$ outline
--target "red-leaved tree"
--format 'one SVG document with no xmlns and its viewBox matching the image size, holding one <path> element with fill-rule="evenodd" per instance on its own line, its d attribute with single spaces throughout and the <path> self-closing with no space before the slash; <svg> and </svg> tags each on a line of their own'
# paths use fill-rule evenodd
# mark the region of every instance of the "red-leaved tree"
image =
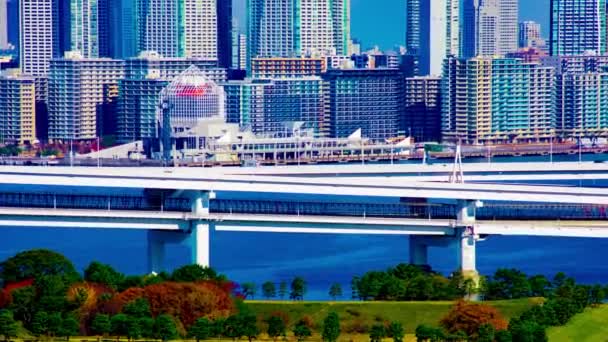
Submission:
<svg viewBox="0 0 608 342">
<path fill-rule="evenodd" d="M 505 330 L 509 327 L 507 322 L 497 309 L 489 305 L 469 303 L 461 300 L 456 303 L 448 314 L 441 320 L 441 324 L 448 332 L 453 333 L 464 331 L 470 336 L 475 337 L 481 325 L 488 324 L 492 325 L 497 331 L 501 330 Z"/>
</svg>

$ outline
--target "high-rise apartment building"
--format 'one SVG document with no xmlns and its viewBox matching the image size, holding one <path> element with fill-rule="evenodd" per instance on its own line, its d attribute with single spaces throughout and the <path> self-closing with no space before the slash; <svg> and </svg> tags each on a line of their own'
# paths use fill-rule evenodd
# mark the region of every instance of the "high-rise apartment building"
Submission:
<svg viewBox="0 0 608 342">
<path fill-rule="evenodd" d="M 138 39 L 138 51 L 154 51 L 166 57 L 210 58 L 218 60 L 218 16 L 216 0 L 139 0 L 137 5 Z"/>
<path fill-rule="evenodd" d="M 284 57 L 303 56 L 319 54 L 323 55 L 334 54 L 347 54 L 350 37 L 350 0 L 247 0 L 249 51 L 251 57 Z"/>
<path fill-rule="evenodd" d="M 329 132 L 322 78 L 315 76 L 305 77 L 259 80 L 231 81 L 224 85 L 227 98 L 226 110 L 227 114 L 227 121 L 231 123 L 238 123 L 241 127 L 250 129 L 255 134 L 270 136 L 275 135 L 285 135 L 288 123 L 303 122 L 303 128 L 313 130 L 315 137 L 326 137 Z"/>
<path fill-rule="evenodd" d="M 217 39 L 218 63 L 220 67 L 228 69 L 232 66 L 233 33 L 231 32 L 235 29 L 233 26 L 233 18 L 232 1 L 220 0 L 216 0 L 217 18 Z"/>
<path fill-rule="evenodd" d="M 481 143 L 499 143 L 549 140 L 553 135 L 555 126 L 555 68 L 545 67 L 537 63 L 525 63 L 518 59 L 505 58 L 476 57 L 471 59 L 450 58 L 445 65 L 442 95 L 442 134 L 444 140 L 474 144 Z"/>
<path fill-rule="evenodd" d="M 109 32 L 109 0 L 70 0 L 70 11 L 69 15 L 70 25 L 70 32 L 69 34 L 71 51 L 80 51 L 83 57 L 88 58 L 104 57 L 108 56 Z M 62 16 L 67 15 L 62 12 Z"/>
<path fill-rule="evenodd" d="M 140 19 L 137 10 L 137 0 L 109 0 L 113 4 L 109 7 L 108 54 L 111 58 L 123 59 L 135 57 L 138 53 L 138 22 Z"/>
<path fill-rule="evenodd" d="M 35 81 L 33 77 L 28 76 L 8 75 L 0 76 L 0 142 L 4 143 L 13 144 L 33 143 L 36 139 L 36 110 Z"/>
<path fill-rule="evenodd" d="M 29 75 L 37 77 L 45 77 L 48 72 L 51 58 L 59 57 L 59 39 L 60 41 L 59 27 L 58 0 L 20 0 L 20 54 L 20 67 L 23 73 Z"/>
<path fill-rule="evenodd" d="M 433 141 L 438 142 L 441 138 L 441 77 L 425 76 L 427 77 L 412 77 L 406 79 L 405 116 L 404 114 L 403 130 L 407 135 L 412 137 L 417 141 L 421 141 L 428 142 Z"/>
<path fill-rule="evenodd" d="M 508 53 L 516 51 L 518 46 L 518 0 L 463 0 L 463 14 L 464 16 L 461 27 L 463 40 L 461 47 L 462 57 L 468 58 L 478 56 L 484 56 L 505 55 Z"/>
<path fill-rule="evenodd" d="M 260 57 L 251 59 L 251 74 L 253 78 L 271 79 L 276 78 L 292 78 L 312 76 L 320 76 L 326 69 L 324 58 L 303 57 L 283 58 L 278 57 L 272 58 L 264 58 Z"/>
<path fill-rule="evenodd" d="M 0 50 L 7 49 L 9 47 L 8 26 L 8 5 L 7 0 L 0 0 Z"/>
<path fill-rule="evenodd" d="M 110 105 L 117 95 L 118 81 L 124 77 L 124 61 L 105 58 L 84 58 L 76 52 L 66 53 L 66 58 L 53 59 L 50 64 L 48 92 L 49 91 L 48 105 L 49 109 L 48 126 L 48 134 L 50 139 L 63 140 L 92 140 L 107 133 L 102 130 L 106 120 L 112 122 L 115 116 Z"/>
<path fill-rule="evenodd" d="M 576 55 L 581 54 L 587 51 L 592 51 L 597 54 L 606 54 L 607 38 L 606 0 L 551 0 L 551 6 L 550 49 L 551 55 L 559 56 L 562 55 Z"/>
<path fill-rule="evenodd" d="M 330 136 L 338 138 L 348 137 L 360 128 L 363 137 L 373 140 L 382 140 L 394 137 L 398 134 L 402 122 L 405 94 L 405 84 L 403 75 L 400 70 L 392 69 L 332 69 L 322 75 L 326 83 L 326 94 L 330 117 Z"/>
<path fill-rule="evenodd" d="M 541 27 L 539 23 L 532 21 L 524 21 L 519 24 L 519 47 L 523 48 L 532 47 L 539 47 L 539 44 L 544 46 L 544 41 L 541 36 Z"/>
<path fill-rule="evenodd" d="M 409 54 L 414 55 L 418 58 L 420 75 L 441 75 L 443 60 L 448 56 L 458 56 L 460 47 L 460 2 L 456 0 L 407 0 L 406 7 L 407 19 L 406 47 Z"/>
</svg>

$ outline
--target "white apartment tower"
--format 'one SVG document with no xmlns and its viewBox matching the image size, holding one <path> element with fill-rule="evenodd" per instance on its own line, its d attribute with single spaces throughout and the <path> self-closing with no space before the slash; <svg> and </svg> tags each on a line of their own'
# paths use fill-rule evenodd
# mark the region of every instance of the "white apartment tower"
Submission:
<svg viewBox="0 0 608 342">
<path fill-rule="evenodd" d="M 407 0 L 407 27 L 406 46 L 409 53 L 417 56 L 419 60 L 420 75 L 441 75 L 443 62 L 447 56 L 458 56 L 460 45 L 460 4 L 459 0 Z"/>
<path fill-rule="evenodd" d="M 138 4 L 139 46 L 138 51 L 154 51 L 165 57 L 181 57 L 218 59 L 217 18 L 217 1 L 227 1 L 225 0 L 139 0 Z"/>
<path fill-rule="evenodd" d="M 20 3 L 20 66 L 23 73 L 29 75 L 37 77 L 45 77 L 48 73 L 50 61 L 51 59 L 59 56 L 59 39 L 58 0 L 21 0 Z"/>
</svg>

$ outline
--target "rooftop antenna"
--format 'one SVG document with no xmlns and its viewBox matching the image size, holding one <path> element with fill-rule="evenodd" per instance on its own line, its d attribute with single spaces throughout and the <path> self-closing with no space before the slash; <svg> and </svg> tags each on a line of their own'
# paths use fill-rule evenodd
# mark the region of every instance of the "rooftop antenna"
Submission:
<svg viewBox="0 0 608 342">
<path fill-rule="evenodd" d="M 460 184 L 464 183 L 464 174 L 462 164 L 461 142 L 459 138 L 456 148 L 453 167 L 452 174 L 450 175 L 449 182 L 453 184 L 460 183 Z"/>
</svg>

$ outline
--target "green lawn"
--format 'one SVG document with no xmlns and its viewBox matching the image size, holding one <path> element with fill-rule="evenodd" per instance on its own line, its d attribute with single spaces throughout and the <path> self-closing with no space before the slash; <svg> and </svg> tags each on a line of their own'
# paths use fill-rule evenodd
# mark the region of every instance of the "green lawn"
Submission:
<svg viewBox="0 0 608 342">
<path fill-rule="evenodd" d="M 451 308 L 453 302 L 303 302 L 299 303 L 289 302 L 257 301 L 247 301 L 248 305 L 257 316 L 265 317 L 275 311 L 282 311 L 288 314 L 292 323 L 306 315 L 312 317 L 315 322 L 320 323 L 330 311 L 336 311 L 340 317 L 343 329 L 356 324 L 362 324 L 370 326 L 377 322 L 390 321 L 398 321 L 402 323 L 407 333 L 413 333 L 416 327 L 421 324 L 438 325 L 439 321 Z M 508 319 L 519 315 L 524 311 L 534 305 L 539 303 L 539 299 L 524 299 L 520 300 L 487 302 L 496 308 Z"/>
<path fill-rule="evenodd" d="M 608 341 L 608 305 L 604 305 L 598 308 L 587 308 L 584 313 L 574 316 L 566 326 L 562 327 L 553 327 L 548 330 L 549 341 L 552 342 L 576 342 L 604 342 Z"/>
</svg>

